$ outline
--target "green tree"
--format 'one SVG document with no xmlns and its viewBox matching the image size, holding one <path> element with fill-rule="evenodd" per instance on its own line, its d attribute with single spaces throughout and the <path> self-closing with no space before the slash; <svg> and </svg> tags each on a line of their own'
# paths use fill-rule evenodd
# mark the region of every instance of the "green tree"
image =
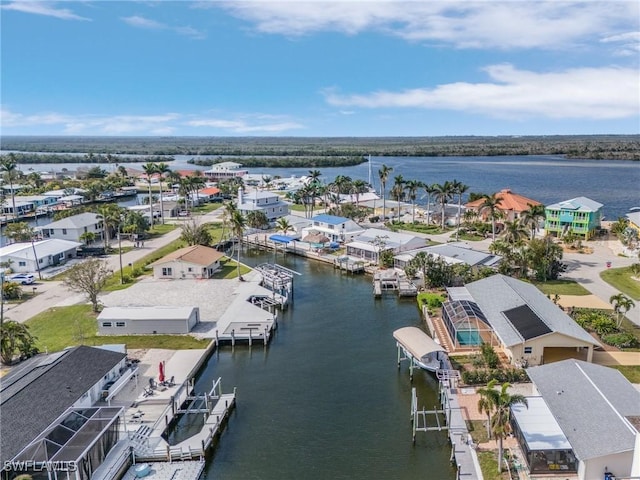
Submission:
<svg viewBox="0 0 640 480">
<path fill-rule="evenodd" d="M 423 188 L 427 197 L 427 213 L 426 211 L 427 219 L 427 223 L 431 225 L 431 215 L 430 206 L 431 196 L 435 194 L 437 190 L 436 188 L 437 184 L 425 184 L 424 183 Z"/>
<path fill-rule="evenodd" d="M 536 205 L 528 204 L 529 208 L 521 213 L 520 220 L 524 226 L 528 226 L 531 230 L 531 239 L 534 239 L 539 225 L 546 217 L 546 211 L 544 205 Z"/>
<path fill-rule="evenodd" d="M 245 219 L 241 212 L 236 209 L 231 214 L 229 219 L 230 225 L 230 229 L 232 233 L 236 238 L 237 243 L 236 247 L 237 257 L 237 273 L 239 280 L 243 280 L 241 276 L 240 267 L 240 250 L 241 252 L 245 225 Z"/>
<path fill-rule="evenodd" d="M 397 206 L 398 222 L 400 219 L 400 213 L 401 209 L 400 206 L 400 202 L 404 200 L 405 188 L 405 181 L 402 175 L 398 175 L 394 177 L 394 184 L 391 190 L 390 195 L 395 198 L 398 204 Z"/>
<path fill-rule="evenodd" d="M 148 185 L 149 198 L 150 212 L 150 228 L 153 229 L 154 219 L 153 204 L 152 187 L 152 183 L 153 175 L 157 173 L 157 169 L 156 164 L 149 162 L 142 166 L 145 174 Z"/>
<path fill-rule="evenodd" d="M 284 217 L 280 217 L 275 221 L 276 230 L 286 236 L 289 231 L 295 232 L 295 229 L 288 220 Z"/>
<path fill-rule="evenodd" d="M 269 221 L 267 216 L 264 211 L 255 210 L 247 212 L 245 220 L 248 227 L 256 229 L 261 229 L 265 228 L 269 226 Z"/>
<path fill-rule="evenodd" d="M 621 293 L 619 293 L 610 297 L 609 302 L 614 308 L 614 313 L 616 314 L 617 322 L 617 327 L 620 328 L 625 314 L 635 306 L 635 304 L 632 299 Z"/>
<path fill-rule="evenodd" d="M 98 296 L 105 286 L 108 279 L 113 272 L 108 268 L 107 263 L 98 259 L 93 258 L 77 264 L 70 268 L 64 281 L 64 285 L 71 290 L 84 293 L 92 305 L 93 311 L 97 313 L 99 310 Z"/>
<path fill-rule="evenodd" d="M 34 238 L 35 234 L 35 230 L 26 222 L 17 222 L 6 225 L 5 234 L 12 242 L 27 242 Z"/>
<path fill-rule="evenodd" d="M 487 416 L 486 428 L 488 437 L 492 437 L 491 429 L 492 423 L 492 416 L 496 406 L 496 400 L 497 394 L 495 387 L 498 383 L 496 379 L 491 379 L 486 387 L 478 388 L 477 393 L 479 396 L 477 407 L 480 414 L 486 414 Z"/>
<path fill-rule="evenodd" d="M 36 338 L 32 336 L 26 325 L 13 321 L 5 321 L 0 328 L 0 357 L 3 364 L 8 365 L 12 363 L 17 352 L 24 356 L 29 356 L 36 353 L 35 342 Z"/>
<path fill-rule="evenodd" d="M 500 210 L 500 206 L 502 202 L 502 199 L 498 197 L 496 193 L 490 195 L 486 195 L 483 197 L 483 201 L 480 206 L 480 211 L 485 214 L 487 218 L 491 221 L 492 229 L 492 240 L 496 241 L 495 240 L 496 230 L 496 221 L 503 217 L 502 211 Z"/>
<path fill-rule="evenodd" d="M 461 182 L 454 179 L 452 183 L 453 185 L 453 191 L 454 195 L 457 195 L 458 199 L 457 225 L 456 232 L 456 236 L 455 238 L 457 242 L 459 238 L 460 225 L 461 219 L 462 195 L 469 190 L 469 186 L 464 184 Z"/>
<path fill-rule="evenodd" d="M 160 199 L 161 219 L 161 223 L 164 224 L 164 219 L 163 196 L 163 181 L 165 177 L 171 170 L 168 164 L 161 162 L 156 165 L 156 171 L 159 175 L 160 193 Z"/>
<path fill-rule="evenodd" d="M 528 408 L 528 401 L 523 395 L 517 394 L 509 394 L 508 390 L 510 383 L 503 383 L 493 401 L 494 405 L 494 412 L 492 420 L 492 425 L 493 435 L 498 441 L 498 472 L 502 472 L 503 448 L 503 440 L 511 431 L 511 407 L 521 404 Z"/>
<path fill-rule="evenodd" d="M 381 185 L 381 193 L 383 201 L 383 212 L 382 219 L 383 223 L 386 222 L 386 183 L 390 174 L 393 170 L 393 168 L 383 164 L 381 168 L 379 169 L 378 173 Z"/>
<path fill-rule="evenodd" d="M 79 237 L 80 240 L 86 244 L 84 245 L 88 245 L 94 242 L 96 238 L 96 234 L 94 232 L 89 231 L 82 233 Z"/>
<path fill-rule="evenodd" d="M 100 206 L 97 210 L 103 224 L 104 238 L 104 246 L 106 251 L 109 247 L 113 232 L 115 232 L 122 223 L 125 215 L 125 209 L 114 203 L 107 203 Z"/>
<path fill-rule="evenodd" d="M 419 188 L 423 186 L 422 182 L 415 180 L 408 180 L 406 183 L 407 196 L 411 203 L 412 209 L 412 223 L 415 223 L 415 202 L 417 198 L 417 193 Z"/>
<path fill-rule="evenodd" d="M 0 158 L 0 170 L 5 173 L 3 174 L 4 180 L 9 182 L 11 192 L 12 208 L 12 215 L 14 219 L 17 217 L 17 214 L 15 202 L 15 192 L 13 186 L 14 179 L 16 179 L 18 175 L 17 165 L 17 161 L 14 153 L 9 153 L 9 154 Z"/>
<path fill-rule="evenodd" d="M 189 220 L 181 225 L 181 239 L 188 245 L 203 245 L 207 246 L 210 245 L 212 240 L 210 232 L 206 226 L 201 224 L 194 219 Z"/>
<path fill-rule="evenodd" d="M 516 220 L 512 221 L 505 221 L 505 227 L 504 231 L 502 235 L 502 240 L 506 243 L 513 246 L 517 246 L 521 245 L 528 237 L 528 233 L 525 227 L 519 221 Z"/>
<path fill-rule="evenodd" d="M 445 208 L 446 204 L 450 201 L 453 196 L 455 191 L 453 183 L 449 181 L 446 181 L 442 184 L 433 184 L 435 199 L 440 203 L 441 211 L 441 228 L 444 232 L 445 226 L 445 221 L 446 217 L 445 212 Z"/>
</svg>

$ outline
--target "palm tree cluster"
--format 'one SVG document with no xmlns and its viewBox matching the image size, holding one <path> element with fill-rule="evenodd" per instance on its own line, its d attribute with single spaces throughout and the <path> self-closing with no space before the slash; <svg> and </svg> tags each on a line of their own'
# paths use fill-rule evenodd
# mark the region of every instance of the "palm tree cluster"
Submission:
<svg viewBox="0 0 640 480">
<path fill-rule="evenodd" d="M 498 440 L 498 471 L 502 472 L 503 446 L 503 439 L 507 437 L 511 430 L 511 407 L 520 404 L 528 407 L 527 399 L 523 395 L 517 394 L 510 394 L 508 390 L 511 384 L 507 383 L 503 383 L 499 389 L 496 388 L 498 381 L 494 379 L 489 382 L 485 388 L 480 388 L 477 392 L 480 396 L 478 403 L 478 408 L 481 413 L 487 414 L 487 432 L 489 436 Z"/>
</svg>

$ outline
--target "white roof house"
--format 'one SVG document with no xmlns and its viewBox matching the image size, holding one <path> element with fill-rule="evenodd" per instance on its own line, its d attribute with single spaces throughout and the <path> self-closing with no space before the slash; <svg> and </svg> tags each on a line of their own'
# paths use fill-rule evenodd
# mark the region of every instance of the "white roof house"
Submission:
<svg viewBox="0 0 640 480">
<path fill-rule="evenodd" d="M 531 458 L 526 458 L 529 463 L 536 460 L 535 456 L 540 451 L 569 450 L 576 460 L 575 470 L 580 480 L 603 478 L 603 472 L 608 471 L 618 478 L 628 478 L 631 474 L 634 457 L 640 455 L 638 440 L 638 428 L 640 417 L 640 392 L 616 369 L 571 359 L 526 369 L 540 396 L 528 398 L 529 410 L 519 406 L 512 408 L 519 433 L 518 440 L 528 448 Z M 547 470 L 566 470 L 555 466 L 560 462 L 552 460 L 548 463 L 537 463 L 539 473 L 555 473 Z"/>
<path fill-rule="evenodd" d="M 105 307 L 98 317 L 99 334 L 110 335 L 143 334 L 187 334 L 200 321 L 199 308 L 192 306 L 129 306 L 125 307 Z"/>
<path fill-rule="evenodd" d="M 386 250 L 391 250 L 395 253 L 411 250 L 426 246 L 426 239 L 414 235 L 373 228 L 365 230 L 351 241 L 346 244 L 347 250 L 347 255 L 377 261 L 379 253 Z"/>
<path fill-rule="evenodd" d="M 219 162 L 221 163 L 214 164 L 211 169 L 203 172 L 204 176 L 209 180 L 217 182 L 237 177 L 244 177 L 248 172 L 247 170 L 241 169 L 242 165 L 234 162 Z"/>
<path fill-rule="evenodd" d="M 46 225 L 41 229 L 42 233 L 45 238 L 55 238 L 65 240 L 69 240 L 77 242 L 82 242 L 80 237 L 85 233 L 90 232 L 94 234 L 96 241 L 102 239 L 104 230 L 102 220 L 100 215 L 94 213 L 86 212 L 59 220 Z"/>
<path fill-rule="evenodd" d="M 289 214 L 290 206 L 288 202 L 282 201 L 280 196 L 275 193 L 264 191 L 255 190 L 245 193 L 241 187 L 238 191 L 237 208 L 244 214 L 253 211 L 263 211 L 270 222 Z"/>
<path fill-rule="evenodd" d="M 349 218 L 325 214 L 319 214 L 311 218 L 312 224 L 308 227 L 304 228 L 302 234 L 303 240 L 307 235 L 314 234 L 320 234 L 327 237 L 332 242 L 344 242 L 349 241 L 356 236 L 362 233 L 365 229 Z"/>
<path fill-rule="evenodd" d="M 436 258 L 441 258 L 448 264 L 464 263 L 471 266 L 483 266 L 492 267 L 496 265 L 500 262 L 502 257 L 490 253 L 478 251 L 473 249 L 465 243 L 460 242 L 456 243 L 449 243 L 425 247 L 418 249 L 409 251 L 405 251 L 395 256 L 395 266 L 402 269 L 406 264 L 416 257 L 417 254 L 421 252 L 432 255 Z"/>
<path fill-rule="evenodd" d="M 45 268 L 49 266 L 56 265 L 68 259 L 76 256 L 76 251 L 82 244 L 78 242 L 56 239 L 48 239 L 35 242 L 16 243 L 0 248 L 0 261 L 5 262 L 10 261 L 12 270 L 20 273 L 33 272 Z"/>
</svg>

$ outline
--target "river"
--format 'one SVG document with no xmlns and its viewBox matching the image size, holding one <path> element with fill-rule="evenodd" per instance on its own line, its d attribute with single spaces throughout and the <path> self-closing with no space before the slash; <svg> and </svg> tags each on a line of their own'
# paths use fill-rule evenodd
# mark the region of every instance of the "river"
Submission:
<svg viewBox="0 0 640 480">
<path fill-rule="evenodd" d="M 279 328 L 268 347 L 224 346 L 212 355 L 196 382 L 196 390 L 200 392 L 210 389 L 212 380 L 221 377 L 224 392 L 237 386 L 237 405 L 206 468 L 206 479 L 319 479 L 453 479 L 455 475 L 449 460 L 450 446 L 444 432 L 418 433 L 416 445 L 412 444 L 410 416 L 411 387 L 407 363 L 397 370 L 397 351 L 392 333 L 396 328 L 422 324 L 414 298 L 398 300 L 393 294 L 377 301 L 373 297 L 370 277 L 341 274 L 330 266 L 295 256 L 278 254 L 277 262 L 303 274 L 294 278 L 294 303 L 279 319 Z M 437 404 L 436 381 L 430 373 L 418 372 L 414 378 L 420 404 L 431 407 Z M 274 260 L 273 254 L 251 251 L 242 260 L 252 265 Z M 180 424 L 178 435 L 188 435 L 198 428 L 187 421 Z"/>
<path fill-rule="evenodd" d="M 376 190 L 380 189 L 378 171 L 383 164 L 393 168 L 387 183 L 387 190 L 392 187 L 395 175 L 402 175 L 405 180 L 413 179 L 432 184 L 455 179 L 469 186 L 469 192 L 490 194 L 506 188 L 547 205 L 580 196 L 586 196 L 604 205 L 603 212 L 607 220 L 614 220 L 625 215 L 633 207 L 640 207 L 640 162 L 604 160 L 576 160 L 547 155 L 543 156 L 457 157 L 371 157 L 371 170 L 367 162 L 353 167 L 319 168 L 324 182 L 330 183 L 338 174 L 368 181 L 370 169 L 372 182 Z M 310 168 L 251 168 L 249 173 L 286 177 L 307 175 Z M 68 169 L 75 170 L 80 164 L 61 164 L 25 165 L 18 166 L 26 172 L 30 168 L 39 171 Z M 186 163 L 193 156 L 175 156 L 175 161 L 170 163 L 171 169 L 208 169 Z M 121 164 L 141 171 L 142 166 L 138 163 Z M 421 192 L 418 204 L 425 203 L 426 199 Z M 103 165 L 105 169 L 114 169 L 113 165 Z"/>
</svg>

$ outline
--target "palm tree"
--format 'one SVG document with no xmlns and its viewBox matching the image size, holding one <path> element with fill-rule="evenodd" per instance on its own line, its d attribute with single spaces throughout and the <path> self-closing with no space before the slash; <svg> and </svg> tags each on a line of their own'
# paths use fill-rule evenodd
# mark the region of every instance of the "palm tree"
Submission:
<svg viewBox="0 0 640 480">
<path fill-rule="evenodd" d="M 5 365 L 10 365 L 17 350 L 22 354 L 29 354 L 33 352 L 35 339 L 28 330 L 28 327 L 24 324 L 13 321 L 6 321 L 0 327 L 0 358 Z"/>
<path fill-rule="evenodd" d="M 318 170 L 309 170 L 310 185 L 311 184 L 319 184 L 319 177 L 323 174 Z"/>
<path fill-rule="evenodd" d="M 430 203 L 431 195 L 437 192 L 436 187 L 437 184 L 423 184 L 423 187 L 427 196 L 427 223 L 430 224 L 431 217 L 430 208 Z"/>
<path fill-rule="evenodd" d="M 610 297 L 609 301 L 612 305 L 616 314 L 617 318 L 617 327 L 620 328 L 624 316 L 629 310 L 635 306 L 635 302 L 623 294 L 619 293 Z"/>
<path fill-rule="evenodd" d="M 383 202 L 383 214 L 382 216 L 383 220 L 383 224 L 386 220 L 386 183 L 388 178 L 390 174 L 393 170 L 393 168 L 383 164 L 381 168 L 378 172 L 381 185 L 381 191 Z"/>
<path fill-rule="evenodd" d="M 531 231 L 531 239 L 535 238 L 537 228 L 541 220 L 544 220 L 546 216 L 545 207 L 544 205 L 536 205 L 528 204 L 529 208 L 521 213 L 520 219 L 523 225 L 530 227 Z"/>
<path fill-rule="evenodd" d="M 398 222 L 400 219 L 400 202 L 404 199 L 404 195 L 405 191 L 404 189 L 405 181 L 402 175 L 398 175 L 394 177 L 394 184 L 391 190 L 390 195 L 396 199 L 398 206 L 397 204 Z"/>
<path fill-rule="evenodd" d="M 415 201 L 417 197 L 417 193 L 419 188 L 423 186 L 422 182 L 415 180 L 408 180 L 406 183 L 407 196 L 411 202 L 412 208 L 412 223 L 415 223 Z"/>
<path fill-rule="evenodd" d="M 118 206 L 114 203 L 110 203 L 99 206 L 98 213 L 103 223 L 104 241 L 105 250 L 108 250 L 111 237 L 111 231 L 117 229 L 122 220 L 124 209 Z"/>
<path fill-rule="evenodd" d="M 244 280 L 243 279 L 240 273 L 240 251 L 242 248 L 242 240 L 246 223 L 242 212 L 233 206 L 233 208 L 228 208 L 228 219 L 230 231 L 237 239 L 238 244 L 237 247 L 237 274 L 240 281 Z M 231 201 L 228 205 L 232 205 Z"/>
<path fill-rule="evenodd" d="M 435 184 L 433 185 L 435 197 L 440 204 L 441 208 L 441 228 L 444 232 L 445 226 L 445 206 L 452 197 L 454 193 L 454 187 L 453 183 L 449 181 L 446 181 L 442 184 Z"/>
<path fill-rule="evenodd" d="M 495 240 L 496 226 L 496 220 L 502 217 L 502 213 L 499 207 L 503 199 L 497 197 L 496 193 L 489 195 L 484 195 L 482 204 L 480 206 L 480 211 L 484 213 L 485 211 L 487 214 L 487 218 L 491 219 L 492 227 L 492 240 Z"/>
<path fill-rule="evenodd" d="M 288 235 L 286 234 L 290 231 L 295 231 L 294 227 L 293 227 L 287 219 L 283 217 L 281 217 L 276 220 L 275 224 L 277 231 L 282 233 L 284 235 Z"/>
<path fill-rule="evenodd" d="M 163 197 L 163 187 L 162 183 L 165 175 L 172 171 L 167 163 L 162 162 L 156 165 L 156 171 L 159 175 L 160 191 L 160 197 L 161 219 L 161 223 L 164 224 L 164 218 Z"/>
<path fill-rule="evenodd" d="M 153 205 L 152 188 L 152 176 L 157 172 L 157 168 L 156 164 L 149 162 L 142 166 L 145 173 L 148 184 L 149 194 L 150 216 L 150 228 L 153 229 L 154 219 Z"/>
<path fill-rule="evenodd" d="M 368 188 L 368 184 L 363 180 L 361 179 L 357 179 L 352 182 L 351 188 L 351 192 L 355 195 L 356 199 L 356 207 L 359 207 L 359 198 L 360 194 L 367 192 Z"/>
<path fill-rule="evenodd" d="M 12 214 L 14 221 L 17 216 L 17 213 L 15 203 L 15 192 L 13 188 L 13 181 L 16 174 L 17 168 L 17 161 L 13 153 L 9 153 L 8 155 L 0 158 L 0 170 L 5 173 L 4 178 L 9 181 L 11 191 L 12 205 Z"/>
<path fill-rule="evenodd" d="M 505 221 L 505 229 L 503 234 L 503 238 L 504 242 L 510 245 L 517 246 L 522 244 L 524 240 L 528 237 L 528 233 L 526 229 L 522 223 L 517 220 L 512 221 Z"/>
<path fill-rule="evenodd" d="M 461 205 L 462 195 L 469 190 L 469 186 L 462 183 L 454 179 L 452 183 L 453 185 L 454 191 L 453 193 L 458 196 L 458 206 L 457 221 L 456 238 L 455 236 L 456 242 L 459 238 L 459 234 L 461 219 Z"/>
<path fill-rule="evenodd" d="M 488 437 L 491 438 L 491 425 L 492 415 L 495 408 L 495 402 L 496 392 L 495 387 L 497 384 L 497 379 L 491 379 L 486 387 L 479 388 L 477 391 L 480 397 L 477 406 L 479 413 L 485 413 L 487 416 L 487 422 L 486 424 Z"/>
<path fill-rule="evenodd" d="M 498 472 L 502 472 L 503 446 L 503 439 L 507 437 L 511 430 L 511 407 L 521 404 L 528 408 L 528 401 L 522 394 L 508 394 L 509 382 L 504 382 L 499 391 L 495 390 L 492 401 L 494 404 L 494 413 L 491 426 L 493 431 L 493 435 L 498 441 Z"/>
</svg>

